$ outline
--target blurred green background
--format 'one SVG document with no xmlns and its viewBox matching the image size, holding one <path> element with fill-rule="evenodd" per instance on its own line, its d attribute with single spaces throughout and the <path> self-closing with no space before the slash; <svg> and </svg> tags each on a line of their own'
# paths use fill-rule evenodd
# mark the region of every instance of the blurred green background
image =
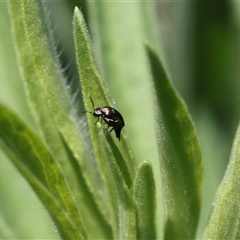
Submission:
<svg viewBox="0 0 240 240">
<path fill-rule="evenodd" d="M 226 168 L 231 150 L 231 146 L 240 117 L 239 111 L 240 101 L 239 86 L 240 70 L 238 66 L 240 61 L 240 3 L 227 1 L 215 2 L 166 2 L 137 1 L 133 2 L 119 1 L 104 2 L 62 1 L 49 2 L 48 5 L 54 31 L 57 40 L 63 66 L 69 66 L 65 72 L 71 82 L 78 81 L 78 74 L 76 68 L 73 38 L 72 33 L 72 18 L 73 10 L 76 5 L 83 11 L 93 42 L 93 46 L 100 71 L 107 85 L 110 95 L 125 118 L 126 126 L 124 130 L 128 135 L 138 161 L 148 160 L 153 163 L 156 177 L 158 192 L 158 203 L 161 204 L 160 175 L 155 135 L 153 98 L 143 43 L 147 41 L 155 47 L 161 56 L 172 82 L 186 103 L 196 126 L 204 158 L 204 173 L 203 206 L 202 215 L 198 234 L 200 238 L 206 224 L 216 190 L 222 178 Z M 18 173 L 4 154 L 0 151 L 0 227 L 2 217 L 16 231 L 16 235 L 25 238 L 58 238 L 46 212 L 26 182 Z M 0 100 L 20 115 L 31 127 L 36 128 L 29 109 L 17 65 L 6 1 L 0 3 Z M 162 218 L 158 217 L 159 225 Z M 157 213 L 160 216 L 161 207 Z"/>
</svg>

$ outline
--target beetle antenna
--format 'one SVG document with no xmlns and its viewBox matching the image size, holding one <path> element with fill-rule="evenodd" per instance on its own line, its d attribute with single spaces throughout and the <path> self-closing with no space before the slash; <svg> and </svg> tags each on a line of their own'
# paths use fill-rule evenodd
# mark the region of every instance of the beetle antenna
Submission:
<svg viewBox="0 0 240 240">
<path fill-rule="evenodd" d="M 84 111 L 81 113 L 89 113 L 93 115 L 93 113 L 89 111 Z"/>
<path fill-rule="evenodd" d="M 94 111 L 95 107 L 94 109 L 94 103 L 90 95 L 89 98 L 90 98 L 92 105 Z"/>
<path fill-rule="evenodd" d="M 91 97 L 91 95 L 89 95 L 89 97 L 91 101 L 93 109 L 94 111 L 95 107 L 94 109 L 94 103 Z M 93 115 L 93 113 L 89 111 L 85 111 L 82 113 L 89 113 Z"/>
</svg>

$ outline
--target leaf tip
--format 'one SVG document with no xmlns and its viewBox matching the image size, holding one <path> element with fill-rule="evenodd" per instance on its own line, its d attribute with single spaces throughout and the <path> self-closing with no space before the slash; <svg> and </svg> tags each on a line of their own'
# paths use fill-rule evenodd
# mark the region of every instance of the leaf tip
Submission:
<svg viewBox="0 0 240 240">
<path fill-rule="evenodd" d="M 78 7 L 76 5 L 74 9 L 74 14 L 79 14 L 80 11 Z"/>
</svg>

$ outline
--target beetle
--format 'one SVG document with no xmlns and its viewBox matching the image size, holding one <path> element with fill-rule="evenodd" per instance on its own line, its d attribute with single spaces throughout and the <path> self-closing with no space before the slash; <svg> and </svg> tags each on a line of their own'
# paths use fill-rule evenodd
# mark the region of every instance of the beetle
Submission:
<svg viewBox="0 0 240 240">
<path fill-rule="evenodd" d="M 98 122 L 100 117 L 104 120 L 104 124 L 106 124 L 108 125 L 107 130 L 110 126 L 111 127 L 113 128 L 109 131 L 111 132 L 114 130 L 116 134 L 116 136 L 119 140 L 120 142 L 120 134 L 122 129 L 125 125 L 124 120 L 120 112 L 113 108 L 108 106 L 94 108 L 94 103 L 90 95 L 90 99 L 93 107 L 93 112 L 87 111 L 85 112 L 92 114 L 93 116 L 98 118 L 97 122 L 95 124 Z"/>
</svg>

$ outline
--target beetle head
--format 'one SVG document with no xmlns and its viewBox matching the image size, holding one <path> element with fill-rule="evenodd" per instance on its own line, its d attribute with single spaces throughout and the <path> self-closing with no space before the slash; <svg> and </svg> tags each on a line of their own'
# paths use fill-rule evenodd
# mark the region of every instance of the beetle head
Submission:
<svg viewBox="0 0 240 240">
<path fill-rule="evenodd" d="M 92 114 L 93 116 L 98 117 L 102 115 L 102 113 L 101 108 L 98 108 L 94 109 L 94 110 Z"/>
</svg>

